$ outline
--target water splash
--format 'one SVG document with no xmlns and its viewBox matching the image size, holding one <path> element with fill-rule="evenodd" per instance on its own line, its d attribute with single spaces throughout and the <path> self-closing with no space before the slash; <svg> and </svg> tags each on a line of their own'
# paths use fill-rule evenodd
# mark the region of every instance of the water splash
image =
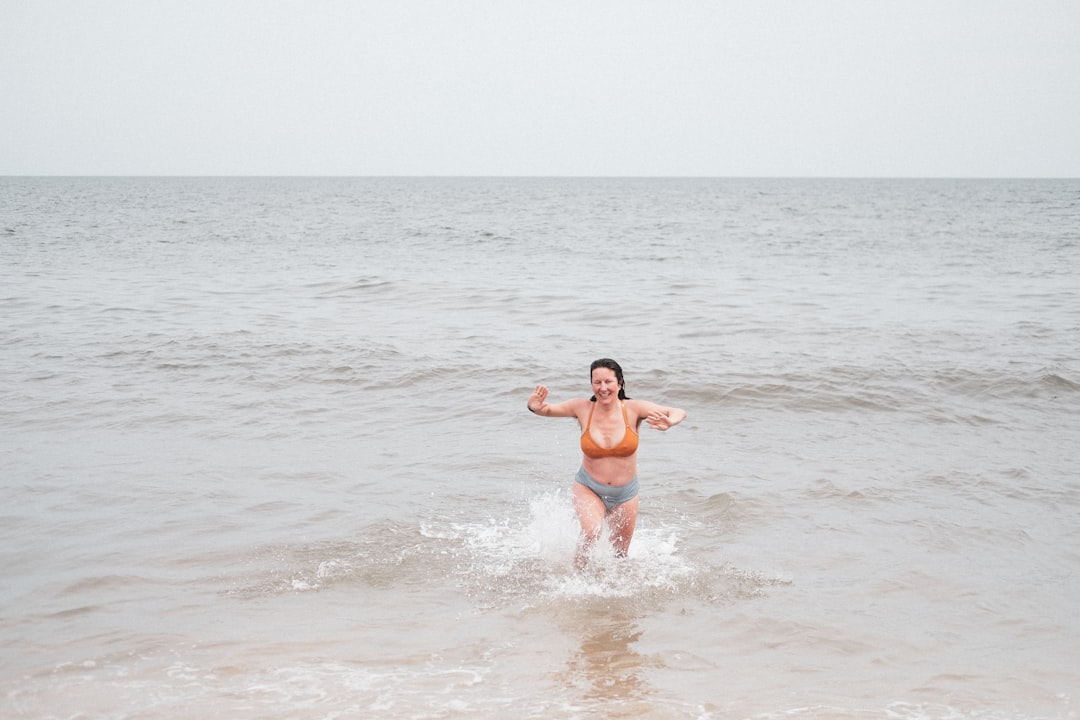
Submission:
<svg viewBox="0 0 1080 720">
<path fill-rule="evenodd" d="M 580 530 L 568 492 L 561 489 L 529 499 L 527 511 L 523 516 L 455 524 L 454 531 L 461 545 L 458 572 L 462 584 L 472 593 L 495 605 L 523 601 L 530 604 L 594 598 L 653 599 L 679 595 L 695 585 L 699 572 L 692 561 L 682 553 L 678 531 L 661 525 L 656 527 L 640 521 L 627 559 L 616 557 L 610 542 L 598 542 L 592 549 L 587 567 L 580 572 L 573 567 Z"/>
</svg>

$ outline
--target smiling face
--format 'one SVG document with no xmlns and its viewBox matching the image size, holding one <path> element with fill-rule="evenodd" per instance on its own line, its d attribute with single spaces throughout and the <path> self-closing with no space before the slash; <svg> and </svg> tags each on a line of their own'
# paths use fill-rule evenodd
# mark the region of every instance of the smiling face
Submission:
<svg viewBox="0 0 1080 720">
<path fill-rule="evenodd" d="M 612 369 L 605 367 L 598 367 L 592 371 L 591 375 L 592 379 L 592 387 L 593 393 L 599 402 L 605 402 L 618 397 L 618 394 L 621 384 L 617 378 L 615 373 Z"/>
</svg>

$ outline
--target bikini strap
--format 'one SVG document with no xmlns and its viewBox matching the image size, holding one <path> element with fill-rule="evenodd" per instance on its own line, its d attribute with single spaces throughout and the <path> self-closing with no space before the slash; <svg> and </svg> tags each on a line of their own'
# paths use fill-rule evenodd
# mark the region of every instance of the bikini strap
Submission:
<svg viewBox="0 0 1080 720">
<path fill-rule="evenodd" d="M 624 421 L 624 425 L 627 429 L 631 429 L 626 410 L 624 401 L 620 401 L 620 407 Z M 589 414 L 584 432 L 587 433 L 591 427 L 591 419 L 596 406 L 594 401 L 591 405 Z"/>
</svg>

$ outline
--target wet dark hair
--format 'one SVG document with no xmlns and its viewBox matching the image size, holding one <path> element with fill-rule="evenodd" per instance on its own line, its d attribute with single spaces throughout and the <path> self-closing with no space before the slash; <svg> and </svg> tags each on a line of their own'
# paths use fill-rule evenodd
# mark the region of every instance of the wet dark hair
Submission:
<svg viewBox="0 0 1080 720">
<path fill-rule="evenodd" d="M 599 368 L 606 368 L 613 371 L 619 386 L 618 398 L 622 400 L 629 399 L 625 393 L 624 388 L 624 381 L 622 368 L 615 360 L 607 358 L 596 359 L 591 365 L 590 370 L 590 384 L 592 381 L 592 372 Z M 596 402 L 596 397 L 594 394 L 590 399 L 591 402 Z"/>
</svg>

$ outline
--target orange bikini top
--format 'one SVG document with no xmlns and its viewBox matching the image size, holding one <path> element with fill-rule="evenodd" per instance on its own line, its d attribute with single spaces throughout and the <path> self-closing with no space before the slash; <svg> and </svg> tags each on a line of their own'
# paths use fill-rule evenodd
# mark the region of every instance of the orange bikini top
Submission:
<svg viewBox="0 0 1080 720">
<path fill-rule="evenodd" d="M 581 437 L 580 442 L 582 453 L 591 458 L 620 457 L 627 457 L 636 453 L 639 438 L 636 432 L 630 427 L 626 412 L 624 403 L 620 403 L 624 422 L 626 427 L 624 436 L 616 446 L 609 448 L 600 447 L 590 435 L 591 419 L 596 406 L 595 402 L 590 409 L 586 427 Z"/>
</svg>

